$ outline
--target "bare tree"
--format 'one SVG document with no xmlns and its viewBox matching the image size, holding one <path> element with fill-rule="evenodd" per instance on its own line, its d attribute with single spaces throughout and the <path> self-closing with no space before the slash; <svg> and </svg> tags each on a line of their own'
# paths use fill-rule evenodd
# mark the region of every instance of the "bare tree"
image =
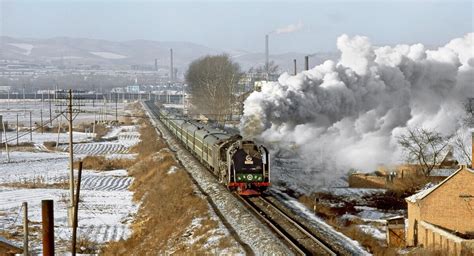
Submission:
<svg viewBox="0 0 474 256">
<path fill-rule="evenodd" d="M 191 103 L 198 112 L 218 121 L 222 122 L 226 119 L 226 115 L 232 114 L 232 106 L 235 101 L 235 91 L 239 80 L 241 76 L 240 66 L 236 63 L 231 61 L 228 55 L 218 55 L 216 56 L 206 56 L 192 62 L 185 76 L 188 86 L 188 90 L 191 96 Z"/>
<path fill-rule="evenodd" d="M 410 163 L 418 163 L 425 176 L 429 176 L 434 167 L 440 164 L 444 156 L 447 152 L 449 143 L 451 136 L 444 136 L 437 132 L 419 128 L 407 128 L 407 132 L 397 138 L 400 146 L 402 147 L 406 154 L 407 160 Z"/>
<path fill-rule="evenodd" d="M 453 139 L 453 147 L 455 151 L 459 157 L 460 162 L 461 162 L 470 166 L 471 164 L 472 159 L 471 152 L 472 151 L 471 134 L 465 131 L 461 130 L 457 131 Z"/>
</svg>

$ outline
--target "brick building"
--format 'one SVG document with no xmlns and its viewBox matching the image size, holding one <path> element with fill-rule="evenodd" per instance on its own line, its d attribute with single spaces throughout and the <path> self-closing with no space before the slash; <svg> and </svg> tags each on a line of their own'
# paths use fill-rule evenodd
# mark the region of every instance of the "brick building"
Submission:
<svg viewBox="0 0 474 256">
<path fill-rule="evenodd" d="M 407 246 L 421 246 L 446 252 L 450 255 L 469 255 L 474 254 L 474 170 L 470 169 L 465 166 L 461 166 L 457 171 L 437 185 L 406 198 L 408 206 L 408 219 L 407 242 Z"/>
</svg>

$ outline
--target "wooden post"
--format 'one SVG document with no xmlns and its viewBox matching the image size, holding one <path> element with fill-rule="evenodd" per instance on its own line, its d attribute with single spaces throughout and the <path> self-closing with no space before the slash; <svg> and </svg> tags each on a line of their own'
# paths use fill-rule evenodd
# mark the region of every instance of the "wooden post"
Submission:
<svg viewBox="0 0 474 256">
<path fill-rule="evenodd" d="M 49 90 L 48 94 L 49 108 L 49 118 L 50 120 L 49 122 L 52 126 L 52 114 L 51 99 L 51 94 Z"/>
<path fill-rule="evenodd" d="M 16 115 L 16 146 L 20 145 L 19 144 L 19 127 L 18 112 Z"/>
<path fill-rule="evenodd" d="M 43 133 L 43 129 L 44 131 L 43 126 L 43 112 L 41 108 L 40 113 L 40 125 L 42 135 Z"/>
<path fill-rule="evenodd" d="M 28 256 L 29 252 L 29 245 L 28 247 L 29 240 L 28 242 L 29 238 L 28 221 L 28 204 L 27 202 L 23 202 L 23 226 L 24 232 L 23 251 L 23 255 Z"/>
<path fill-rule="evenodd" d="M 74 218 L 73 223 L 72 242 L 72 249 L 71 247 L 72 256 L 76 256 L 76 239 L 77 235 L 78 217 L 78 207 L 80 196 L 81 177 L 82 175 L 82 162 L 83 161 L 79 162 L 78 175 L 77 185 L 76 190 L 74 206 Z"/>
<path fill-rule="evenodd" d="M 42 200 L 42 225 L 43 251 L 43 255 L 46 256 L 53 256 L 54 254 L 54 215 L 53 200 Z"/>
<path fill-rule="evenodd" d="M 70 205 L 68 213 L 69 217 L 69 222 L 72 226 L 73 215 L 74 201 L 74 183 L 73 162 L 73 111 L 72 106 L 73 100 L 72 95 L 72 91 L 70 88 L 69 90 L 68 114 L 69 128 L 69 165 L 70 169 L 69 176 L 70 182 L 69 180 L 70 198 Z"/>
<path fill-rule="evenodd" d="M 4 144 L 5 142 L 5 147 L 7 154 L 7 158 L 8 162 L 10 162 L 10 158 L 8 146 L 8 140 L 6 132 L 6 128 L 5 123 L 6 122 L 2 121 L 3 127 L 3 129 L 5 141 Z"/>
<path fill-rule="evenodd" d="M 58 125 L 58 132 L 57 136 L 56 151 L 58 148 L 59 144 L 60 134 L 62 122 L 62 116 L 60 116 L 60 119 Z"/>
<path fill-rule="evenodd" d="M 30 130 L 29 128 L 30 134 L 30 142 L 32 142 L 32 113 L 30 110 L 29 115 L 29 124 Z"/>
</svg>

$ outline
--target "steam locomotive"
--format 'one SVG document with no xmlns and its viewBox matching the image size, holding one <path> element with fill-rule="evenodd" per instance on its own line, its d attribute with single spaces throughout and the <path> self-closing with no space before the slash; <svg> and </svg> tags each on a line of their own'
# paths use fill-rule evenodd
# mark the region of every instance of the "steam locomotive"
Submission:
<svg viewBox="0 0 474 256">
<path fill-rule="evenodd" d="M 186 118 L 178 114 L 160 107 L 155 113 L 161 121 L 167 128 L 184 146 L 224 184 L 232 191 L 236 191 L 242 195 L 260 195 L 270 184 L 270 162 L 268 150 L 262 145 L 258 145 L 253 141 L 245 140 L 239 135 L 233 135 L 223 131 Z M 155 107 L 153 102 L 149 101 L 145 102 L 151 110 Z"/>
</svg>

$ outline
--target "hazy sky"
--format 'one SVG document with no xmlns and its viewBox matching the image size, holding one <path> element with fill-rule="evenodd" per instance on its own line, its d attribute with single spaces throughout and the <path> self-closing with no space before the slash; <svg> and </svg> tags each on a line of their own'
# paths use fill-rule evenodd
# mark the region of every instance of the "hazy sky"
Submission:
<svg viewBox="0 0 474 256">
<path fill-rule="evenodd" d="M 439 45 L 473 30 L 473 14 L 472 1 L 354 1 L 180 1 L 114 1 L 110 0 L 90 1 L 0 0 L 1 29 L 0 33 L 7 36 L 44 38 L 61 36 L 94 38 L 118 41 L 138 39 L 145 39 L 165 41 L 188 41 L 222 49 L 236 49 L 257 52 L 263 52 L 265 34 L 291 24 L 298 24 L 303 27 L 297 32 L 270 35 L 272 53 L 294 51 L 306 53 L 335 50 L 337 38 L 341 33 L 367 35 L 375 45 L 419 42 L 430 45 Z"/>
</svg>

